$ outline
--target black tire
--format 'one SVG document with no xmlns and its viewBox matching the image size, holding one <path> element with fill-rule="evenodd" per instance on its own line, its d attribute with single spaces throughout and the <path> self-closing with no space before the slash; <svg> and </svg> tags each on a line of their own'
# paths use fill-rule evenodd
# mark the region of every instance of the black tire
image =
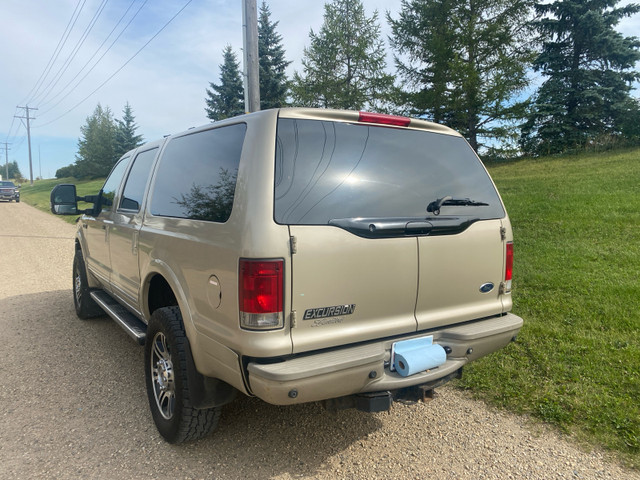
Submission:
<svg viewBox="0 0 640 480">
<path fill-rule="evenodd" d="M 148 325 L 145 346 L 145 371 L 147 394 L 152 415 L 157 428 L 167 442 L 177 444 L 202 438 L 214 430 L 218 423 L 222 407 L 203 409 L 196 409 L 192 407 L 188 381 L 187 356 L 187 339 L 184 331 L 181 314 L 178 307 L 164 307 L 154 311 Z"/>
<path fill-rule="evenodd" d="M 81 249 L 76 251 L 73 264 L 73 292 L 74 304 L 77 316 L 82 319 L 87 319 L 99 316 L 104 315 L 104 312 L 96 302 L 91 298 L 90 293 L 91 290 L 88 285 L 86 269 Z"/>
<path fill-rule="evenodd" d="M 18 198 L 14 201 L 16 201 L 16 203 L 20 203 L 20 199 Z"/>
</svg>

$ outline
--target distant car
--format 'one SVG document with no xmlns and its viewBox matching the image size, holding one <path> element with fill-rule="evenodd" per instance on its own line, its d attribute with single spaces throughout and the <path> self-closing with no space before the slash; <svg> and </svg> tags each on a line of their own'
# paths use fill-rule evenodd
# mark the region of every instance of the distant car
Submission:
<svg viewBox="0 0 640 480">
<path fill-rule="evenodd" d="M 9 181 L 0 181 L 0 199 L 9 201 L 15 200 L 16 202 L 20 202 L 20 194 L 19 189 L 13 182 Z"/>
</svg>

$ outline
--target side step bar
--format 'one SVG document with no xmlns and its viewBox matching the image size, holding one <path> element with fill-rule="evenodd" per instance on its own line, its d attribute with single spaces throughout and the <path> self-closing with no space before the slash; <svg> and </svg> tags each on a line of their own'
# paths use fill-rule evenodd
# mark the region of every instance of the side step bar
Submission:
<svg viewBox="0 0 640 480">
<path fill-rule="evenodd" d="M 89 293 L 94 301 L 140 345 L 144 345 L 146 338 L 146 325 L 125 308 L 118 303 L 107 293 L 101 290 L 94 290 Z"/>
</svg>

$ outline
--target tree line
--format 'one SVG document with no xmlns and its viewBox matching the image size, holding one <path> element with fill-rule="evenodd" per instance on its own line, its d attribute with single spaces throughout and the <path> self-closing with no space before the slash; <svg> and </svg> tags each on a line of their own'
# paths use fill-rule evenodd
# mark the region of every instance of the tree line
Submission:
<svg viewBox="0 0 640 480">
<path fill-rule="evenodd" d="M 281 35 L 265 1 L 261 4 L 258 21 L 258 45 L 261 109 L 296 106 L 376 111 L 424 118 L 448 126 L 460 132 L 485 157 L 502 158 L 519 155 L 546 155 L 586 149 L 640 144 L 640 102 L 631 95 L 633 83 L 640 79 L 635 66 L 640 57 L 640 39 L 624 36 L 614 29 L 622 19 L 640 12 L 640 5 L 617 6 L 620 0 L 556 0 L 544 3 L 534 0 L 402 0 L 398 14 L 385 13 L 391 32 L 389 40 L 396 72 L 390 74 L 377 10 L 367 17 L 362 0 L 332 0 L 325 4 L 323 22 L 318 32 L 311 31 L 301 61 L 302 69 L 288 78 L 285 71 L 291 62 L 287 60 Z M 96 178 L 106 176 L 121 155 L 142 143 L 131 107 L 127 102 L 121 119 L 115 119 L 109 108 L 98 105 L 81 130 L 75 163 L 56 171 L 56 177 Z M 215 121 L 245 113 L 243 82 L 238 58 L 230 44 L 224 50 L 218 83 L 209 82 L 205 99 L 205 116 Z M 531 96 L 532 76 L 537 87 Z"/>
<path fill-rule="evenodd" d="M 103 107 L 99 103 L 92 114 L 86 119 L 86 123 L 80 128 L 81 136 L 78 142 L 78 150 L 76 156 L 75 163 L 61 168 L 56 171 L 56 178 L 74 177 L 78 179 L 91 178 L 101 178 L 106 177 L 120 157 L 125 153 L 143 143 L 143 136 L 136 134 L 137 126 L 132 108 L 128 102 L 124 106 L 122 120 L 114 117 L 109 107 Z"/>
<path fill-rule="evenodd" d="M 309 45 L 303 50 L 302 69 L 289 80 L 284 72 L 288 65 L 277 26 L 266 3 L 262 3 L 259 16 L 259 42 L 261 107 L 300 106 L 379 111 L 420 117 L 450 126 L 463 134 L 473 148 L 489 156 L 532 155 L 552 154 L 588 148 L 640 144 L 640 103 L 631 94 L 633 84 L 640 76 L 634 66 L 640 58 L 640 39 L 622 35 L 614 29 L 623 18 L 639 13 L 640 5 L 632 4 L 618 8 L 619 0 L 557 0 L 543 3 L 532 0 L 402 0 L 398 14 L 385 14 L 392 33 L 389 38 L 395 65 L 395 75 L 388 72 L 378 11 L 367 17 L 362 0 L 333 0 L 325 4 L 323 24 L 318 32 L 309 31 Z M 243 85 L 238 60 L 231 46 L 225 47 L 219 84 L 211 83 L 206 96 L 206 115 L 213 121 L 244 113 Z M 532 96 L 532 76 L 539 85 Z"/>
</svg>

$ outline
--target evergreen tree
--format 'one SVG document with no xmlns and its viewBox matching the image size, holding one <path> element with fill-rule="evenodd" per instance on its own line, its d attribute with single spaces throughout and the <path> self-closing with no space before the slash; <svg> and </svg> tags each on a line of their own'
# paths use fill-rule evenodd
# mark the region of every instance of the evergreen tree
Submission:
<svg viewBox="0 0 640 480">
<path fill-rule="evenodd" d="M 229 44 L 223 51 L 223 64 L 219 66 L 220 70 L 220 86 L 210 82 L 211 90 L 207 89 L 206 105 L 205 110 L 209 119 L 215 121 L 243 114 L 245 113 L 244 98 L 244 89 L 239 65 L 236 54 L 233 52 L 232 48 Z"/>
<path fill-rule="evenodd" d="M 282 37 L 275 31 L 279 22 L 270 22 L 271 13 L 264 0 L 261 5 L 258 21 L 258 42 L 260 97 L 261 109 L 278 108 L 285 105 L 288 91 L 288 82 L 286 77 L 285 70 L 291 62 L 285 60 L 285 53 L 282 44 Z"/>
<path fill-rule="evenodd" d="M 141 145 L 144 141 L 142 135 L 136 135 L 136 131 L 138 127 L 135 122 L 135 118 L 132 111 L 131 105 L 127 102 L 123 110 L 123 118 L 115 120 L 116 124 L 115 137 L 115 153 L 118 158 L 128 151 Z"/>
<path fill-rule="evenodd" d="M 529 153 L 540 154 L 556 153 L 585 146 L 621 133 L 629 109 L 634 107 L 629 95 L 632 82 L 640 77 L 633 68 L 640 55 L 640 41 L 635 37 L 624 37 L 613 29 L 620 20 L 640 11 L 640 6 L 633 4 L 620 8 L 614 8 L 619 0 L 557 0 L 552 3 L 535 5 L 540 18 L 534 23 L 543 41 L 542 49 L 534 64 L 534 69 L 541 72 L 546 79 L 538 91 L 528 121 L 522 126 L 522 148 Z"/>
<path fill-rule="evenodd" d="M 398 19 L 387 16 L 392 29 L 391 44 L 396 53 L 395 58 L 398 74 L 406 82 L 399 99 L 410 114 L 429 118 L 439 123 L 443 123 L 461 132 L 476 151 L 481 146 L 483 138 L 504 140 L 510 135 L 505 123 L 524 117 L 526 102 L 513 100 L 528 84 L 526 69 L 532 58 L 530 50 L 525 47 L 531 0 L 402 0 Z"/>
<path fill-rule="evenodd" d="M 386 65 L 384 46 L 380 31 L 377 11 L 370 17 L 366 17 L 363 5 L 360 0 L 334 0 L 325 5 L 324 21 L 318 34 L 310 31 L 310 46 L 304 49 L 303 66 L 303 75 L 295 73 L 292 88 L 292 95 L 295 104 L 318 107 L 345 109 L 380 109 L 388 99 L 393 83 L 393 77 L 384 71 Z"/>
<path fill-rule="evenodd" d="M 118 158 L 115 148 L 115 136 L 116 126 L 109 107 L 103 109 L 99 103 L 92 115 L 87 117 L 86 124 L 81 127 L 81 138 L 79 139 L 74 172 L 75 178 L 93 178 L 106 177 Z"/>
</svg>

